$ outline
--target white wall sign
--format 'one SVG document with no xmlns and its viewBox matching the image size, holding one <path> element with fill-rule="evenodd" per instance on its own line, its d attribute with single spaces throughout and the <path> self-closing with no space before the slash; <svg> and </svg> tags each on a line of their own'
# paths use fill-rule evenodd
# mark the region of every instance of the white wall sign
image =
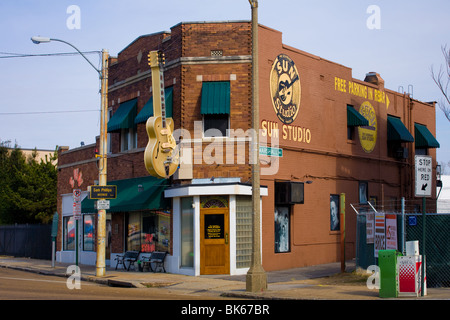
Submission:
<svg viewBox="0 0 450 320">
<path fill-rule="evenodd" d="M 432 183 L 432 156 L 419 156 L 415 155 L 415 197 L 431 197 Z"/>
</svg>

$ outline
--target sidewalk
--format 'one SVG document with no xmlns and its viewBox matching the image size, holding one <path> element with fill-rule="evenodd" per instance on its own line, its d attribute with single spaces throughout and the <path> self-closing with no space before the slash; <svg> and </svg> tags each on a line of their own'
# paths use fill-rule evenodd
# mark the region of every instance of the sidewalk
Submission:
<svg viewBox="0 0 450 320">
<path fill-rule="evenodd" d="M 268 290 L 260 293 L 254 293 L 246 292 L 245 276 L 201 276 L 197 277 L 166 273 L 141 272 L 133 270 L 129 271 L 107 267 L 106 277 L 96 277 L 95 266 L 79 265 L 81 272 L 81 280 L 112 286 L 132 287 L 137 288 L 156 287 L 187 295 L 202 295 L 210 297 L 223 297 L 256 299 L 317 300 L 388 300 L 379 298 L 378 290 L 372 290 L 368 289 L 365 282 L 351 283 L 329 281 L 340 273 L 340 262 L 323 265 L 279 271 L 267 272 L 268 284 Z M 55 267 L 50 266 L 52 261 L 0 256 L 0 274 L 2 268 L 8 268 L 48 275 L 67 277 L 67 267 L 71 264 L 55 262 Z M 395 300 L 415 299 L 420 300 L 450 300 L 450 288 L 428 288 L 428 296 L 420 297 L 405 297 L 395 298 Z M 355 268 L 355 263 L 351 261 L 346 263 L 346 271 L 351 273 Z"/>
</svg>

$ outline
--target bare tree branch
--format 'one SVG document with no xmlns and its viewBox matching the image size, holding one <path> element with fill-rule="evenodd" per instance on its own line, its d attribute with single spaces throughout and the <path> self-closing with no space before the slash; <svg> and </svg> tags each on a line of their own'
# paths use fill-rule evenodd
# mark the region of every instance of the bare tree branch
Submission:
<svg viewBox="0 0 450 320">
<path fill-rule="evenodd" d="M 441 65 L 437 74 L 435 72 L 433 66 L 431 69 L 431 74 L 433 79 L 437 86 L 440 90 L 444 97 L 438 105 L 445 115 L 450 122 L 450 93 L 448 90 L 450 83 L 450 49 L 447 49 L 446 45 L 442 47 L 442 51 L 445 59 L 445 68 Z"/>
</svg>

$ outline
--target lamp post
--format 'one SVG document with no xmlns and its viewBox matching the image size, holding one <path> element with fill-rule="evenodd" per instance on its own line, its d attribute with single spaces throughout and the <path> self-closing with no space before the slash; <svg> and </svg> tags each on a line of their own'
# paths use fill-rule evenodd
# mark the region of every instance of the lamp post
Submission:
<svg viewBox="0 0 450 320">
<path fill-rule="evenodd" d="M 101 116 L 100 127 L 99 174 L 99 186 L 107 186 L 107 106 L 108 84 L 108 64 L 109 54 L 107 50 L 103 49 L 102 52 L 102 66 L 101 70 L 97 69 L 86 57 L 80 50 L 70 43 L 63 40 L 37 36 L 30 38 L 34 44 L 47 43 L 53 41 L 65 43 L 75 49 L 97 72 L 101 81 Z M 101 277 L 105 276 L 106 267 L 105 266 L 105 251 L 106 229 L 106 210 L 98 210 L 97 247 L 96 276 Z M 78 238 L 77 240 L 77 247 L 78 245 Z"/>
<path fill-rule="evenodd" d="M 258 0 L 249 0 L 252 10 L 252 124 L 253 130 L 252 149 L 252 208 L 253 222 L 252 237 L 252 254 L 251 265 L 246 277 L 246 291 L 253 292 L 258 292 L 267 290 L 267 276 L 262 266 L 261 259 L 261 234 L 260 230 L 261 226 L 260 193 L 260 171 L 259 148 L 259 99 L 258 44 Z"/>
</svg>

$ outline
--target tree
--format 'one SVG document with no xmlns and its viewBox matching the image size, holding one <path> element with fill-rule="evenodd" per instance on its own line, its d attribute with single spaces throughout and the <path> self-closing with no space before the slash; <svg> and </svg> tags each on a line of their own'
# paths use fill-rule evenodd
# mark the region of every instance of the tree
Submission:
<svg viewBox="0 0 450 320">
<path fill-rule="evenodd" d="M 438 103 L 439 107 L 444 113 L 447 119 L 450 121 L 450 92 L 448 91 L 450 83 L 450 49 L 447 49 L 447 46 L 442 46 L 442 50 L 445 60 L 445 67 L 441 66 L 437 74 L 435 73 L 433 67 L 431 70 L 432 77 L 434 81 L 440 90 L 443 95 L 444 99 L 441 99 L 441 103 Z"/>
<path fill-rule="evenodd" d="M 57 171 L 56 166 L 52 163 L 57 157 L 56 151 L 51 157 L 47 157 L 43 160 L 37 161 L 37 152 L 35 149 L 32 155 L 26 158 L 23 153 L 17 145 L 12 149 L 7 149 L 7 143 L 0 143 L 0 224 L 23 223 L 50 223 L 56 209 L 57 187 Z"/>
</svg>

